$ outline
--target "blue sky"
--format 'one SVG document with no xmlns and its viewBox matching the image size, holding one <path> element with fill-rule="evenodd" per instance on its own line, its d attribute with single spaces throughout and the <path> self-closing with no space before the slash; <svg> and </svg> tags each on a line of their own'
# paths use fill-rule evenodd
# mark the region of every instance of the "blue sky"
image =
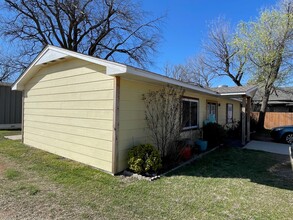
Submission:
<svg viewBox="0 0 293 220">
<path fill-rule="evenodd" d="M 201 51 L 201 45 L 207 34 L 208 29 L 207 28 L 208 24 L 220 16 L 225 17 L 232 25 L 236 25 L 240 21 L 248 21 L 257 17 L 261 9 L 265 7 L 275 5 L 278 0 L 197 0 L 144 0 L 142 3 L 143 8 L 156 16 L 167 14 L 162 27 L 163 40 L 158 50 L 159 52 L 155 59 L 155 65 L 148 69 L 158 73 L 162 73 L 162 68 L 166 63 L 175 64 L 183 63 L 188 57 L 192 56 Z M 234 85 L 229 79 L 223 79 L 214 85 L 223 84 Z"/>
</svg>

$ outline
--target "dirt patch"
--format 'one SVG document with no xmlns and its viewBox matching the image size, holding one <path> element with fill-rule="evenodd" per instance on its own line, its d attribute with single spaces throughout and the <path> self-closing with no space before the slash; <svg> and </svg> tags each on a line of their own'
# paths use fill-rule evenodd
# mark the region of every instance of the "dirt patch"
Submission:
<svg viewBox="0 0 293 220">
<path fill-rule="evenodd" d="M 0 175 L 2 175 L 6 169 L 6 166 L 2 163 L 0 163 Z"/>
</svg>

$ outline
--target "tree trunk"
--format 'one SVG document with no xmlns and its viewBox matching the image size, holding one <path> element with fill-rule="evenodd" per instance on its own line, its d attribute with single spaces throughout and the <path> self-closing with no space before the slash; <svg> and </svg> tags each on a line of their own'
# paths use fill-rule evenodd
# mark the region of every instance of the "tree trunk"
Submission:
<svg viewBox="0 0 293 220">
<path fill-rule="evenodd" d="M 258 124 L 258 130 L 263 130 L 264 128 L 264 124 L 266 111 L 269 98 L 270 94 L 270 89 L 268 88 L 266 88 L 264 95 L 262 98 L 262 101 L 259 115 Z"/>
</svg>

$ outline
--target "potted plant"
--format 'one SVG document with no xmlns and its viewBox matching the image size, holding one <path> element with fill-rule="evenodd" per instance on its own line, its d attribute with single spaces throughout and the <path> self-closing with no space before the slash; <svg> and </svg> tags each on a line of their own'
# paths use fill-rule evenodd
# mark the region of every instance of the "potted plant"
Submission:
<svg viewBox="0 0 293 220">
<path fill-rule="evenodd" d="M 204 140 L 203 137 L 203 130 L 201 127 L 200 132 L 200 137 L 195 143 L 199 148 L 200 151 L 203 152 L 207 150 L 208 142 L 209 141 Z"/>
<path fill-rule="evenodd" d="M 180 159 L 187 160 L 189 160 L 192 156 L 192 146 L 193 144 L 191 140 L 189 139 L 181 139 L 179 142 L 180 149 L 179 153 L 180 157 Z"/>
</svg>

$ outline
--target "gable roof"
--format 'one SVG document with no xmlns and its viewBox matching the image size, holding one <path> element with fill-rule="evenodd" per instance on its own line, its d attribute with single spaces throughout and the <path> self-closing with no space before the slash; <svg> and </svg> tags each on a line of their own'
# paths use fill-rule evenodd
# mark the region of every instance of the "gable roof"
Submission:
<svg viewBox="0 0 293 220">
<path fill-rule="evenodd" d="M 179 86 L 183 88 L 198 92 L 212 95 L 217 96 L 229 96 L 229 94 L 198 86 L 182 82 L 178 80 L 174 79 L 158 74 L 138 68 L 111 61 L 105 60 L 91 56 L 79 53 L 62 48 L 56 47 L 57 46 L 47 45 L 33 61 L 23 74 L 22 73 L 12 86 L 12 90 L 23 90 L 26 82 L 30 80 L 38 71 L 40 69 L 45 65 L 49 63 L 54 62 L 72 57 L 106 67 L 106 74 L 110 76 L 120 76 L 135 79 L 146 81 L 162 83 Z M 246 88 L 238 87 L 239 91 L 236 95 L 252 95 L 246 92 Z"/>
</svg>

